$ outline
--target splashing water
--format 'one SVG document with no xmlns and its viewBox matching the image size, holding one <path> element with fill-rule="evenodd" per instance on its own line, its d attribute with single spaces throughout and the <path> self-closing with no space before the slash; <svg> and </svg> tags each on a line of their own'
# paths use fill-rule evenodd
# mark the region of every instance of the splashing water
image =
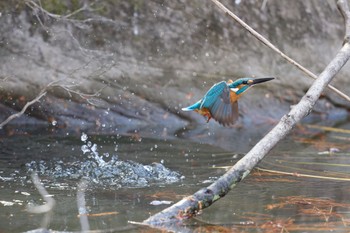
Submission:
<svg viewBox="0 0 350 233">
<path fill-rule="evenodd" d="M 153 183 L 170 183 L 177 182 L 182 179 L 179 173 L 170 170 L 160 163 L 153 163 L 149 165 L 145 165 L 132 161 L 125 161 L 119 160 L 117 155 L 107 153 L 99 154 L 97 149 L 98 145 L 88 140 L 88 137 L 84 132 L 81 136 L 81 140 L 84 144 L 80 147 L 84 157 L 81 161 L 66 162 L 59 160 L 47 162 L 48 161 L 32 161 L 26 164 L 27 171 L 32 172 L 36 171 L 41 176 L 51 177 L 55 179 L 80 179 L 84 177 L 96 184 L 105 186 L 122 187 L 142 187 L 147 186 Z"/>
</svg>

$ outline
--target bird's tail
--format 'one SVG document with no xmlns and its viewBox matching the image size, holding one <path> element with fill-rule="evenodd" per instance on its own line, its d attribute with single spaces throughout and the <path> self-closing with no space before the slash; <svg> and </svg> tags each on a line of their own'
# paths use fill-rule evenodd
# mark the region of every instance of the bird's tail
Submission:
<svg viewBox="0 0 350 233">
<path fill-rule="evenodd" d="M 190 106 L 183 108 L 182 107 L 182 111 L 192 111 L 200 108 L 200 106 L 201 102 L 199 100 L 198 102 Z"/>
</svg>

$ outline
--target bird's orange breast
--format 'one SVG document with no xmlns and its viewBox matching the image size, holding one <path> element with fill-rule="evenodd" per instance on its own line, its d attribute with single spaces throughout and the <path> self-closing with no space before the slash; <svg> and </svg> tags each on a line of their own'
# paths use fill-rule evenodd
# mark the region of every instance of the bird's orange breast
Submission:
<svg viewBox="0 0 350 233">
<path fill-rule="evenodd" d="M 195 111 L 202 115 L 206 116 L 206 115 L 210 114 L 210 112 L 208 108 L 202 108 L 200 109 L 195 109 Z"/>
<path fill-rule="evenodd" d="M 233 103 L 237 101 L 240 97 L 240 95 L 237 95 L 234 91 L 230 91 L 230 102 Z"/>
</svg>

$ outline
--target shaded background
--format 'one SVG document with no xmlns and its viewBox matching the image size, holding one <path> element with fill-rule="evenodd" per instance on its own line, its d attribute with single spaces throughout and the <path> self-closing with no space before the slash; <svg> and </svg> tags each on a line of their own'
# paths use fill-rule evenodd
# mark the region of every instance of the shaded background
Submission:
<svg viewBox="0 0 350 233">
<path fill-rule="evenodd" d="M 244 150 L 240 145 L 254 144 L 305 92 L 312 81 L 299 71 L 253 37 L 230 18 L 226 16 L 210 1 L 140 1 L 93 1 L 87 0 L 61 1 L 41 1 L 43 10 L 39 8 L 39 1 L 0 1 L 0 122 L 21 109 L 26 102 L 37 96 L 41 89 L 56 80 L 61 87 L 52 87 L 44 98 L 27 110 L 26 115 L 11 122 L 0 133 L 6 135 L 25 133 L 37 133 L 46 130 L 51 133 L 61 134 L 86 132 L 90 134 L 125 134 L 137 137 L 171 138 L 180 137 L 211 144 L 227 149 Z M 315 73 L 319 74 L 341 47 L 343 34 L 343 20 L 333 1 L 263 1 L 245 0 L 241 1 L 222 1 L 236 14 L 287 54 Z M 237 124 L 230 128 L 224 128 L 214 121 L 206 125 L 204 117 L 194 113 L 184 113 L 180 109 L 200 99 L 216 81 L 246 77 L 277 76 L 278 80 L 252 88 L 240 101 L 240 118 Z M 328 90 L 306 121 L 331 125 L 347 120 L 350 105 Z M 348 75 L 350 70 L 348 64 L 337 76 L 332 84 L 349 95 L 350 91 Z M 71 90 L 67 92 L 62 86 Z M 86 96 L 95 93 L 99 95 Z"/>
</svg>

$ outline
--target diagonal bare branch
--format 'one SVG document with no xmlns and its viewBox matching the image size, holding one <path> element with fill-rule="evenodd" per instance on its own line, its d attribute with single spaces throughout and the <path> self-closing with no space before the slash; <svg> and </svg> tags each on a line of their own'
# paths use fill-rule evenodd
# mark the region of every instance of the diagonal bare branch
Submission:
<svg viewBox="0 0 350 233">
<path fill-rule="evenodd" d="M 85 100 L 90 104 L 96 106 L 98 105 L 94 102 L 99 102 L 94 99 L 94 98 L 101 94 L 102 90 L 107 86 L 104 86 L 96 92 L 92 94 L 85 93 L 78 91 L 72 89 L 72 87 L 78 86 L 74 84 L 70 85 L 66 84 L 60 84 L 61 81 L 64 81 L 62 80 L 57 80 L 49 83 L 46 87 L 42 89 L 38 95 L 32 100 L 26 103 L 24 107 L 21 110 L 21 111 L 14 114 L 10 115 L 7 119 L 0 123 L 0 129 L 1 129 L 7 124 L 11 121 L 23 115 L 29 107 L 37 102 L 48 93 L 46 92 L 51 88 L 53 88 L 58 87 L 64 89 L 72 97 L 72 93 L 77 95 L 81 98 Z"/>
<path fill-rule="evenodd" d="M 317 75 L 316 75 L 312 72 L 288 56 L 279 49 L 268 40 L 251 27 L 242 20 L 231 11 L 223 5 L 220 1 L 216 0 L 211 1 L 215 4 L 223 11 L 231 17 L 242 26 L 250 33 L 256 38 L 264 44 L 273 50 L 290 63 L 297 67 L 299 69 L 309 77 L 313 79 L 317 79 Z M 328 87 L 329 88 L 336 93 L 341 97 L 350 102 L 350 97 L 344 93 L 340 91 L 333 86 L 329 84 Z"/>
<path fill-rule="evenodd" d="M 14 119 L 19 117 L 23 115 L 27 109 L 29 107 L 40 100 L 42 97 L 46 95 L 46 88 L 43 92 L 42 90 L 39 95 L 32 100 L 26 103 L 25 105 L 20 112 L 10 115 L 6 120 L 0 123 L 0 129 L 1 129 L 8 123 Z"/>
</svg>

